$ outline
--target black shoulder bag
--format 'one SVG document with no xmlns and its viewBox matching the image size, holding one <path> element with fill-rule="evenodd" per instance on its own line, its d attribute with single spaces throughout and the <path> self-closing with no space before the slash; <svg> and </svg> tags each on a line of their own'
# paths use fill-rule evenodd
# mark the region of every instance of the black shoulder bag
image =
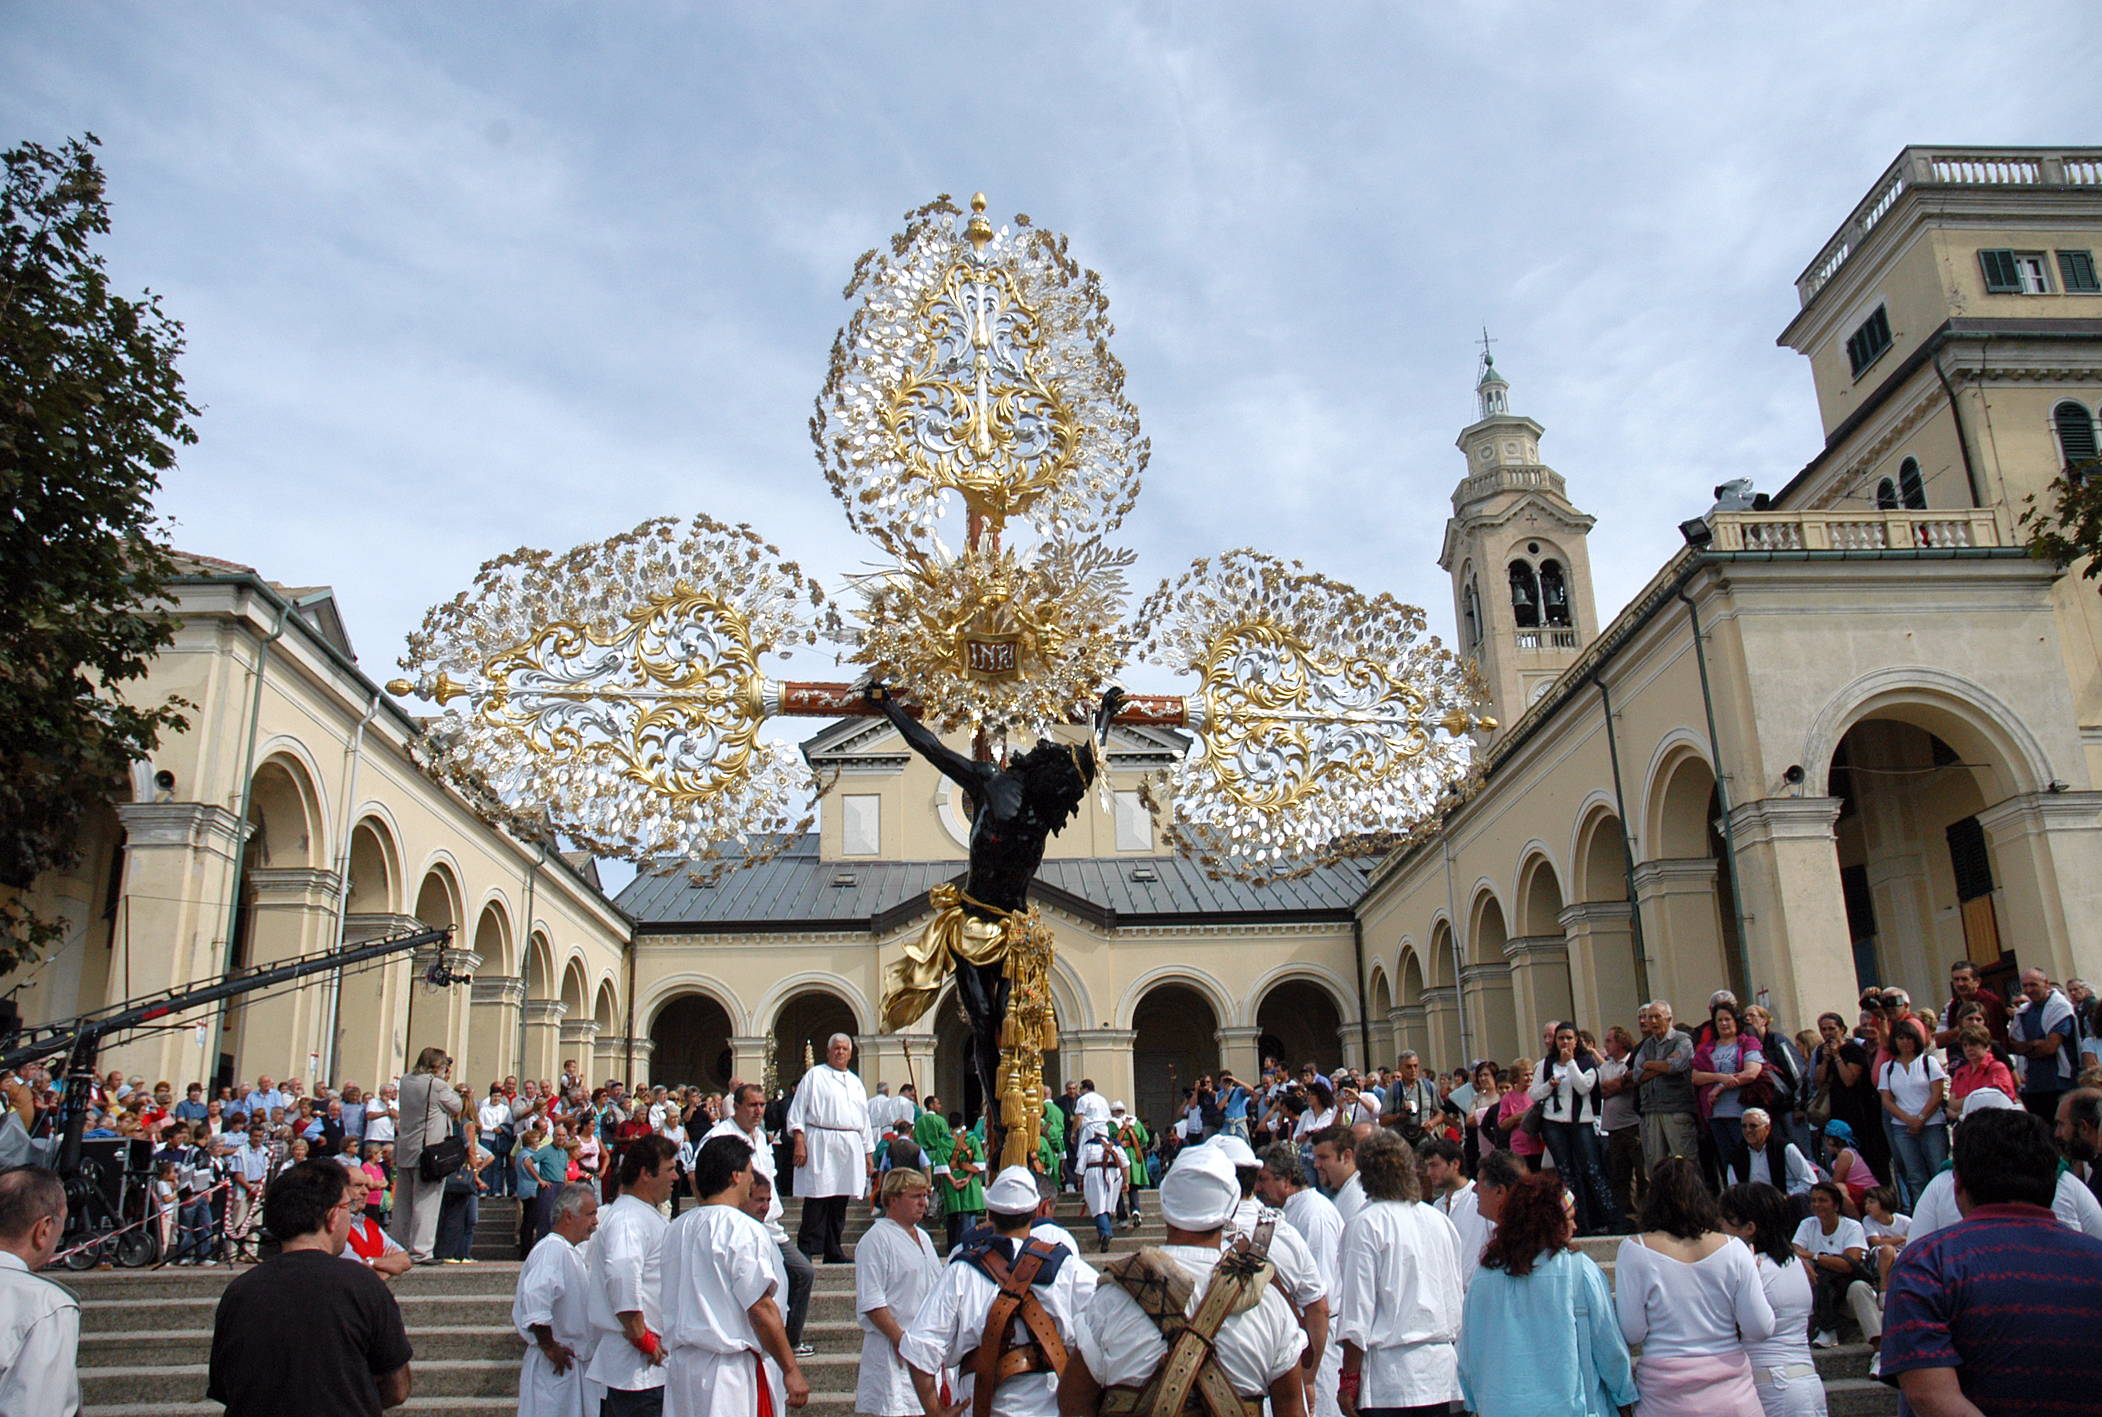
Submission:
<svg viewBox="0 0 2102 1417">
<path fill-rule="evenodd" d="M 464 1139 L 455 1132 L 434 1143 L 427 1142 L 420 1154 L 418 1166 L 420 1178 L 427 1183 L 441 1182 L 464 1165 L 467 1158 L 467 1148 Z M 431 1115 L 438 1110 L 435 1101 L 436 1074 L 431 1074 L 429 1080 L 425 1134 L 428 1139 Z"/>
</svg>

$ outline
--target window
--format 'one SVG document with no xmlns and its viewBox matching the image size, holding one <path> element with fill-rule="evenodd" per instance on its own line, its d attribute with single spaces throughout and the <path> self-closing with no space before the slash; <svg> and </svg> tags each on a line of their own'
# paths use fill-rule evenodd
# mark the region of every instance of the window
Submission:
<svg viewBox="0 0 2102 1417">
<path fill-rule="evenodd" d="M 1875 311 L 1847 340 L 1846 345 L 1851 371 L 1857 377 L 1891 346 L 1892 338 L 1885 307 L 1879 305 Z"/>
<path fill-rule="evenodd" d="M 843 854 L 850 856 L 876 856 L 880 854 L 880 796 L 873 794 L 844 795 L 842 812 Z"/>
<path fill-rule="evenodd" d="M 1540 624 L 1540 591 L 1538 582 L 1530 565 L 1522 560 L 1514 560 L 1509 567 L 1512 606 L 1516 625 L 1520 628 L 1537 628 Z"/>
<path fill-rule="evenodd" d="M 1916 460 L 1908 457 L 1901 465 L 1899 480 L 1899 489 L 1905 509 L 1926 510 L 1927 504 L 1920 468 Z"/>
<path fill-rule="evenodd" d="M 1463 628 L 1467 648 L 1472 651 L 1481 644 L 1484 634 L 1480 601 L 1476 582 L 1470 570 L 1463 587 L 1461 601 Z"/>
<path fill-rule="evenodd" d="M 1118 790 L 1114 795 L 1114 812 L 1117 851 L 1151 851 L 1153 847 L 1153 820 L 1138 791 Z"/>
<path fill-rule="evenodd" d="M 2059 250 L 2056 254 L 2062 289 L 2068 293 L 2091 293 L 2102 292 L 2102 281 L 2098 281 L 2098 275 L 2092 252 Z"/>
<path fill-rule="evenodd" d="M 1885 511 L 1899 509 L 1900 503 L 1897 488 L 1891 479 L 1885 478 L 1879 483 L 1876 494 L 1876 505 L 1878 510 Z"/>
<path fill-rule="evenodd" d="M 1544 623 L 1552 627 L 1568 627 L 1571 623 L 1567 587 L 1563 570 L 1557 561 L 1551 559 L 1541 562 L 1540 577 Z"/>
<path fill-rule="evenodd" d="M 2064 462 L 2065 474 L 2069 480 L 2077 480 L 2098 470 L 2098 444 L 2094 419 L 2083 404 L 2068 400 L 2058 404 L 2054 410 L 2054 420 Z"/>
<path fill-rule="evenodd" d="M 1979 252 L 1987 293 L 2045 294 L 2050 292 L 2045 253 L 1998 249 Z"/>
</svg>

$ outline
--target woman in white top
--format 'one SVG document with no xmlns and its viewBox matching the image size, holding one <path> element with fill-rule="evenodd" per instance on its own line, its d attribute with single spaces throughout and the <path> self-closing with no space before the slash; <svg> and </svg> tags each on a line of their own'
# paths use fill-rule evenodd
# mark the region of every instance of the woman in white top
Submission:
<svg viewBox="0 0 2102 1417">
<path fill-rule="evenodd" d="M 1575 1024 L 1562 1022 L 1552 1025 L 1551 1051 L 1538 1062 L 1528 1091 L 1532 1100 L 1542 1104 L 1543 1138 L 1555 1160 L 1556 1169 L 1574 1200 L 1576 1222 L 1581 1236 L 1623 1230 L 1621 1213 L 1606 1177 L 1603 1147 L 1595 1123 L 1604 1098 L 1596 1093 L 1598 1059 L 1581 1045 Z"/>
<path fill-rule="evenodd" d="M 368 1102 L 366 1114 L 365 1141 L 392 1146 L 396 1137 L 396 1124 L 399 1113 L 396 1084 L 390 1082 L 382 1085 L 377 1096 Z"/>
<path fill-rule="evenodd" d="M 1775 1315 L 1760 1283 L 1752 1251 L 1721 1228 L 1721 1216 L 1693 1161 L 1670 1157 L 1653 1171 L 1642 1215 L 1643 1232 L 1622 1242 L 1616 1256 L 1616 1301 L 1623 1338 L 1644 1348 L 1637 1369 L 1637 1417 L 1763 1417 L 1745 1346 L 1766 1342 L 1774 1333 Z"/>
<path fill-rule="evenodd" d="M 1725 1228 L 1753 1249 L 1762 1289 L 1775 1314 L 1774 1332 L 1767 1340 L 1746 1346 L 1756 1392 L 1767 1417 L 1827 1417 L 1826 1397 L 1807 1338 L 1815 1291 L 1808 1264 L 1794 1253 L 1792 1239 L 1795 1211 L 1790 1201 L 1771 1185 L 1756 1182 L 1731 1186 L 1719 1200 Z"/>
<path fill-rule="evenodd" d="M 1871 1348 L 1880 1348 L 1881 1310 L 1867 1262 L 1868 1240 L 1860 1222 L 1842 1214 L 1842 1190 L 1835 1182 L 1819 1181 L 1810 1192 L 1811 1217 L 1802 1221 L 1794 1236 L 1793 1251 L 1811 1265 L 1816 1289 L 1813 1347 L 1836 1347 L 1842 1313 L 1850 1306 Z"/>
<path fill-rule="evenodd" d="M 943 1261 L 928 1235 L 920 1229 L 932 1187 L 926 1175 L 912 1168 L 896 1167 L 884 1174 L 877 1196 L 885 1214 L 870 1226 L 854 1249 L 856 1321 L 864 1332 L 855 1398 L 854 1412 L 882 1417 L 916 1417 L 923 1410 L 909 1368 L 897 1351 L 905 1324 L 911 1323 L 925 1297 L 941 1280 Z"/>
<path fill-rule="evenodd" d="M 1307 1139 L 1313 1134 L 1336 1124 L 1337 1116 L 1333 1093 L 1327 1084 L 1318 1080 L 1308 1088 L 1307 1105 L 1295 1126 L 1293 1139 L 1303 1146 L 1310 1144 Z"/>
<path fill-rule="evenodd" d="M 1947 1123 L 1943 1105 L 1948 1078 L 1938 1057 L 1926 1045 L 1924 1032 L 1916 1020 L 1901 1020 L 1890 1029 L 1891 1061 L 1885 1064 L 1878 1085 L 1893 1145 L 1893 1166 L 1909 1200 L 1915 1200 L 1948 1157 Z"/>
</svg>

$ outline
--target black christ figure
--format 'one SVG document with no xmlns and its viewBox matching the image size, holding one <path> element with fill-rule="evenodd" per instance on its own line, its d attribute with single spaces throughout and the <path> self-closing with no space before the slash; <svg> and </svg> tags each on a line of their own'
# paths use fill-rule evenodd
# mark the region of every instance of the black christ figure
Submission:
<svg viewBox="0 0 2102 1417">
<path fill-rule="evenodd" d="M 1006 930 L 1027 909 L 1027 888 L 1041 863 L 1047 840 L 1074 816 L 1095 778 L 1095 756 L 1088 745 L 1070 745 L 1044 740 L 1001 765 L 960 755 L 898 706 L 885 685 L 873 684 L 865 692 L 914 750 L 965 791 L 972 806 L 968 872 L 959 897 L 947 905 L 944 888 L 936 888 L 937 918 L 886 977 L 885 1024 L 893 1030 L 915 1021 L 930 1006 L 952 961 L 956 974 L 958 995 L 971 1026 L 973 1061 L 988 1114 L 988 1147 L 998 1123 L 1001 1034 L 1009 1003 L 1009 982 L 1005 975 Z M 1126 695 L 1114 686 L 1104 693 L 1091 727 L 1099 743 Z"/>
</svg>

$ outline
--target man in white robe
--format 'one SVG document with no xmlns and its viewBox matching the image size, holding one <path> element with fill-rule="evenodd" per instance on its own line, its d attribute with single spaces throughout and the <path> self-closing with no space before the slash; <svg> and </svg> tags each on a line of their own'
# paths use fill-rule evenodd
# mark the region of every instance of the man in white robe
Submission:
<svg viewBox="0 0 2102 1417">
<path fill-rule="evenodd" d="M 605 1388 L 604 1417 L 652 1417 L 662 1410 L 664 1381 L 661 1298 L 661 1258 L 667 1223 L 659 1207 L 669 1201 L 676 1179 L 676 1146 L 665 1138 L 652 1135 L 632 1140 L 620 1166 L 621 1194 L 603 1211 L 589 1257 L 589 1313 L 598 1338 L 587 1376 Z"/>
<path fill-rule="evenodd" d="M 1460 1397 L 1456 1348 L 1464 1294 L 1460 1237 L 1451 1222 L 1431 1204 L 1421 1202 L 1414 1153 L 1397 1134 L 1375 1133 L 1356 1146 L 1355 1162 L 1367 1201 L 1345 1227 L 1340 1268 L 1336 1336 L 1344 1349 L 1341 1388 L 1358 1409 L 1437 1407 Z"/>
<path fill-rule="evenodd" d="M 590 1321 L 585 1247 L 598 1224 L 598 1201 L 593 1187 L 580 1183 L 565 1185 L 556 1203 L 554 1224 L 549 1234 L 536 1245 L 520 1269 L 512 1314 L 514 1327 L 529 1345 L 522 1359 L 519 1389 L 519 1417 L 597 1417 L 601 1393 L 585 1376 L 598 1336 Z"/>
<path fill-rule="evenodd" d="M 780 1201 L 774 1151 L 763 1125 L 765 1095 L 757 1084 L 737 1084 L 732 1093 L 730 1114 L 693 1143 L 693 1149 L 718 1136 L 734 1136 L 751 1146 L 754 1176 L 765 1181 L 766 1208 L 758 1217 L 777 1246 L 785 1273 L 784 1302 L 789 1339 L 799 1358 L 813 1355 L 814 1349 L 804 1343 L 805 1324 L 814 1283 L 814 1270 L 808 1257 L 792 1244 L 780 1220 L 784 1210 Z M 689 1155 L 684 1162 L 690 1174 L 693 1160 Z"/>
<path fill-rule="evenodd" d="M 905 1328 L 942 1275 L 943 1261 L 932 1239 L 920 1228 L 932 1189 L 927 1176 L 910 1168 L 894 1168 L 883 1177 L 878 1196 L 884 1214 L 862 1235 L 855 1252 L 855 1313 L 863 1335 L 854 1411 L 874 1417 L 920 1417 L 922 1408 L 910 1371 L 897 1350 Z"/>
<path fill-rule="evenodd" d="M 1264 1203 L 1276 1209 L 1287 1226 L 1305 1242 L 1321 1284 L 1331 1324 L 1338 1297 L 1338 1266 L 1344 1226 L 1333 1202 L 1305 1184 L 1302 1159 L 1297 1147 L 1285 1141 L 1267 1146 L 1261 1154 L 1262 1168 L 1256 1182 L 1256 1193 Z M 1327 1341 L 1325 1333 L 1309 1404 L 1316 1417 L 1340 1417 L 1336 1385 L 1341 1363 L 1340 1345 Z"/>
<path fill-rule="evenodd" d="M 1165 1361 L 1169 1349 L 1159 1327 L 1125 1288 L 1111 1277 L 1094 1290 L 1079 1326 L 1078 1342 L 1059 1386 L 1064 1411 L 1097 1411 L 1103 1388 L 1143 1389 Z M 1159 1202 L 1168 1230 L 1166 1245 L 1154 1251 L 1176 1265 L 1193 1285 L 1184 1313 L 1196 1315 L 1228 1239 L 1226 1228 L 1242 1197 L 1227 1154 L 1208 1144 L 1183 1151 L 1162 1180 Z M 1256 1306 L 1226 1317 L 1210 1345 L 1208 1358 L 1229 1381 L 1236 1395 L 1252 1403 L 1268 1396 L 1273 1417 L 1300 1417 L 1304 1412 L 1300 1362 L 1307 1340 L 1275 1285 L 1265 1283 Z M 1113 1261 L 1112 1270 L 1148 1262 L 1151 1255 Z"/>
<path fill-rule="evenodd" d="M 1252 1238 L 1265 1218 L 1272 1220 L 1272 1234 L 1267 1254 L 1308 1342 L 1303 1356 L 1310 1368 L 1305 1377 L 1314 1377 L 1313 1365 L 1329 1366 L 1330 1289 L 1323 1279 L 1321 1269 L 1303 1238 L 1274 1211 L 1267 1208 L 1254 1193 L 1263 1168 L 1245 1139 L 1224 1132 L 1205 1144 L 1227 1158 L 1234 1172 L 1238 1194 L 1235 1213 L 1227 1223 L 1222 1243 L 1229 1244 L 1242 1237 Z"/>
<path fill-rule="evenodd" d="M 869 1101 L 860 1078 L 847 1069 L 853 1054 L 852 1039 L 837 1033 L 828 1042 L 826 1062 L 810 1070 L 799 1082 L 788 1112 L 787 1127 L 793 1142 L 795 1194 L 803 1198 L 803 1212 L 796 1243 L 803 1254 L 830 1264 L 850 1263 L 844 1249 L 844 1222 L 850 1200 L 864 1196 L 874 1172 L 875 1134 L 871 1126 Z"/>
<path fill-rule="evenodd" d="M 709 1139 L 696 1153 L 693 1177 L 699 1206 L 668 1226 L 663 1261 L 666 1417 L 755 1417 L 807 1404 L 810 1390 L 790 1346 L 775 1297 L 782 1282 L 781 1261 L 761 1222 L 746 1213 L 753 1177 L 750 1146 L 734 1136 Z"/>
<path fill-rule="evenodd" d="M 1365 1203 L 1363 1187 L 1357 1178 L 1355 1152 L 1357 1141 L 1349 1128 L 1330 1127 L 1313 1136 L 1313 1161 L 1323 1188 L 1329 1193 L 1345 1227 Z"/>
<path fill-rule="evenodd" d="M 1110 1133 L 1105 1130 L 1084 1130 L 1077 1154 L 1077 1164 L 1081 1172 L 1084 1203 L 1096 1227 L 1099 1252 L 1110 1250 L 1114 1229 L 1114 1216 L 1124 1184 L 1126 1160 Z"/>
<path fill-rule="evenodd" d="M 1083 1141 L 1093 1134 L 1111 1131 L 1111 1105 L 1097 1089 L 1092 1079 L 1083 1079 L 1080 1093 L 1075 1102 L 1072 1116 L 1077 1128 L 1078 1138 Z"/>
<path fill-rule="evenodd" d="M 939 1381 L 944 1369 L 957 1369 L 964 1354 L 979 1347 L 998 1287 L 970 1257 L 975 1242 L 1004 1246 L 1003 1255 L 1015 1254 L 1035 1236 L 1060 1251 L 1055 1270 L 1031 1289 L 1070 1354 L 1076 1337 L 1078 1320 L 1096 1286 L 1097 1273 L 1065 1244 L 1049 1239 L 1054 1227 L 1031 1228 L 1040 1217 L 1048 1216 L 1055 1196 L 1051 1182 L 1018 1166 L 1004 1169 L 986 1191 L 988 1221 L 993 1233 L 975 1232 L 951 1259 L 904 1332 L 898 1350 L 912 1372 L 925 1411 L 939 1410 Z M 1058 1376 L 1048 1370 L 1017 1373 L 1001 1383 L 991 1402 L 993 1417 L 1054 1417 L 1058 1409 Z M 958 1369 L 953 1400 L 969 1408 L 975 1394 L 975 1373 L 966 1368 Z M 1010 1328 L 1012 1341 L 1028 1342 L 1028 1330 L 1019 1317 Z"/>
</svg>

